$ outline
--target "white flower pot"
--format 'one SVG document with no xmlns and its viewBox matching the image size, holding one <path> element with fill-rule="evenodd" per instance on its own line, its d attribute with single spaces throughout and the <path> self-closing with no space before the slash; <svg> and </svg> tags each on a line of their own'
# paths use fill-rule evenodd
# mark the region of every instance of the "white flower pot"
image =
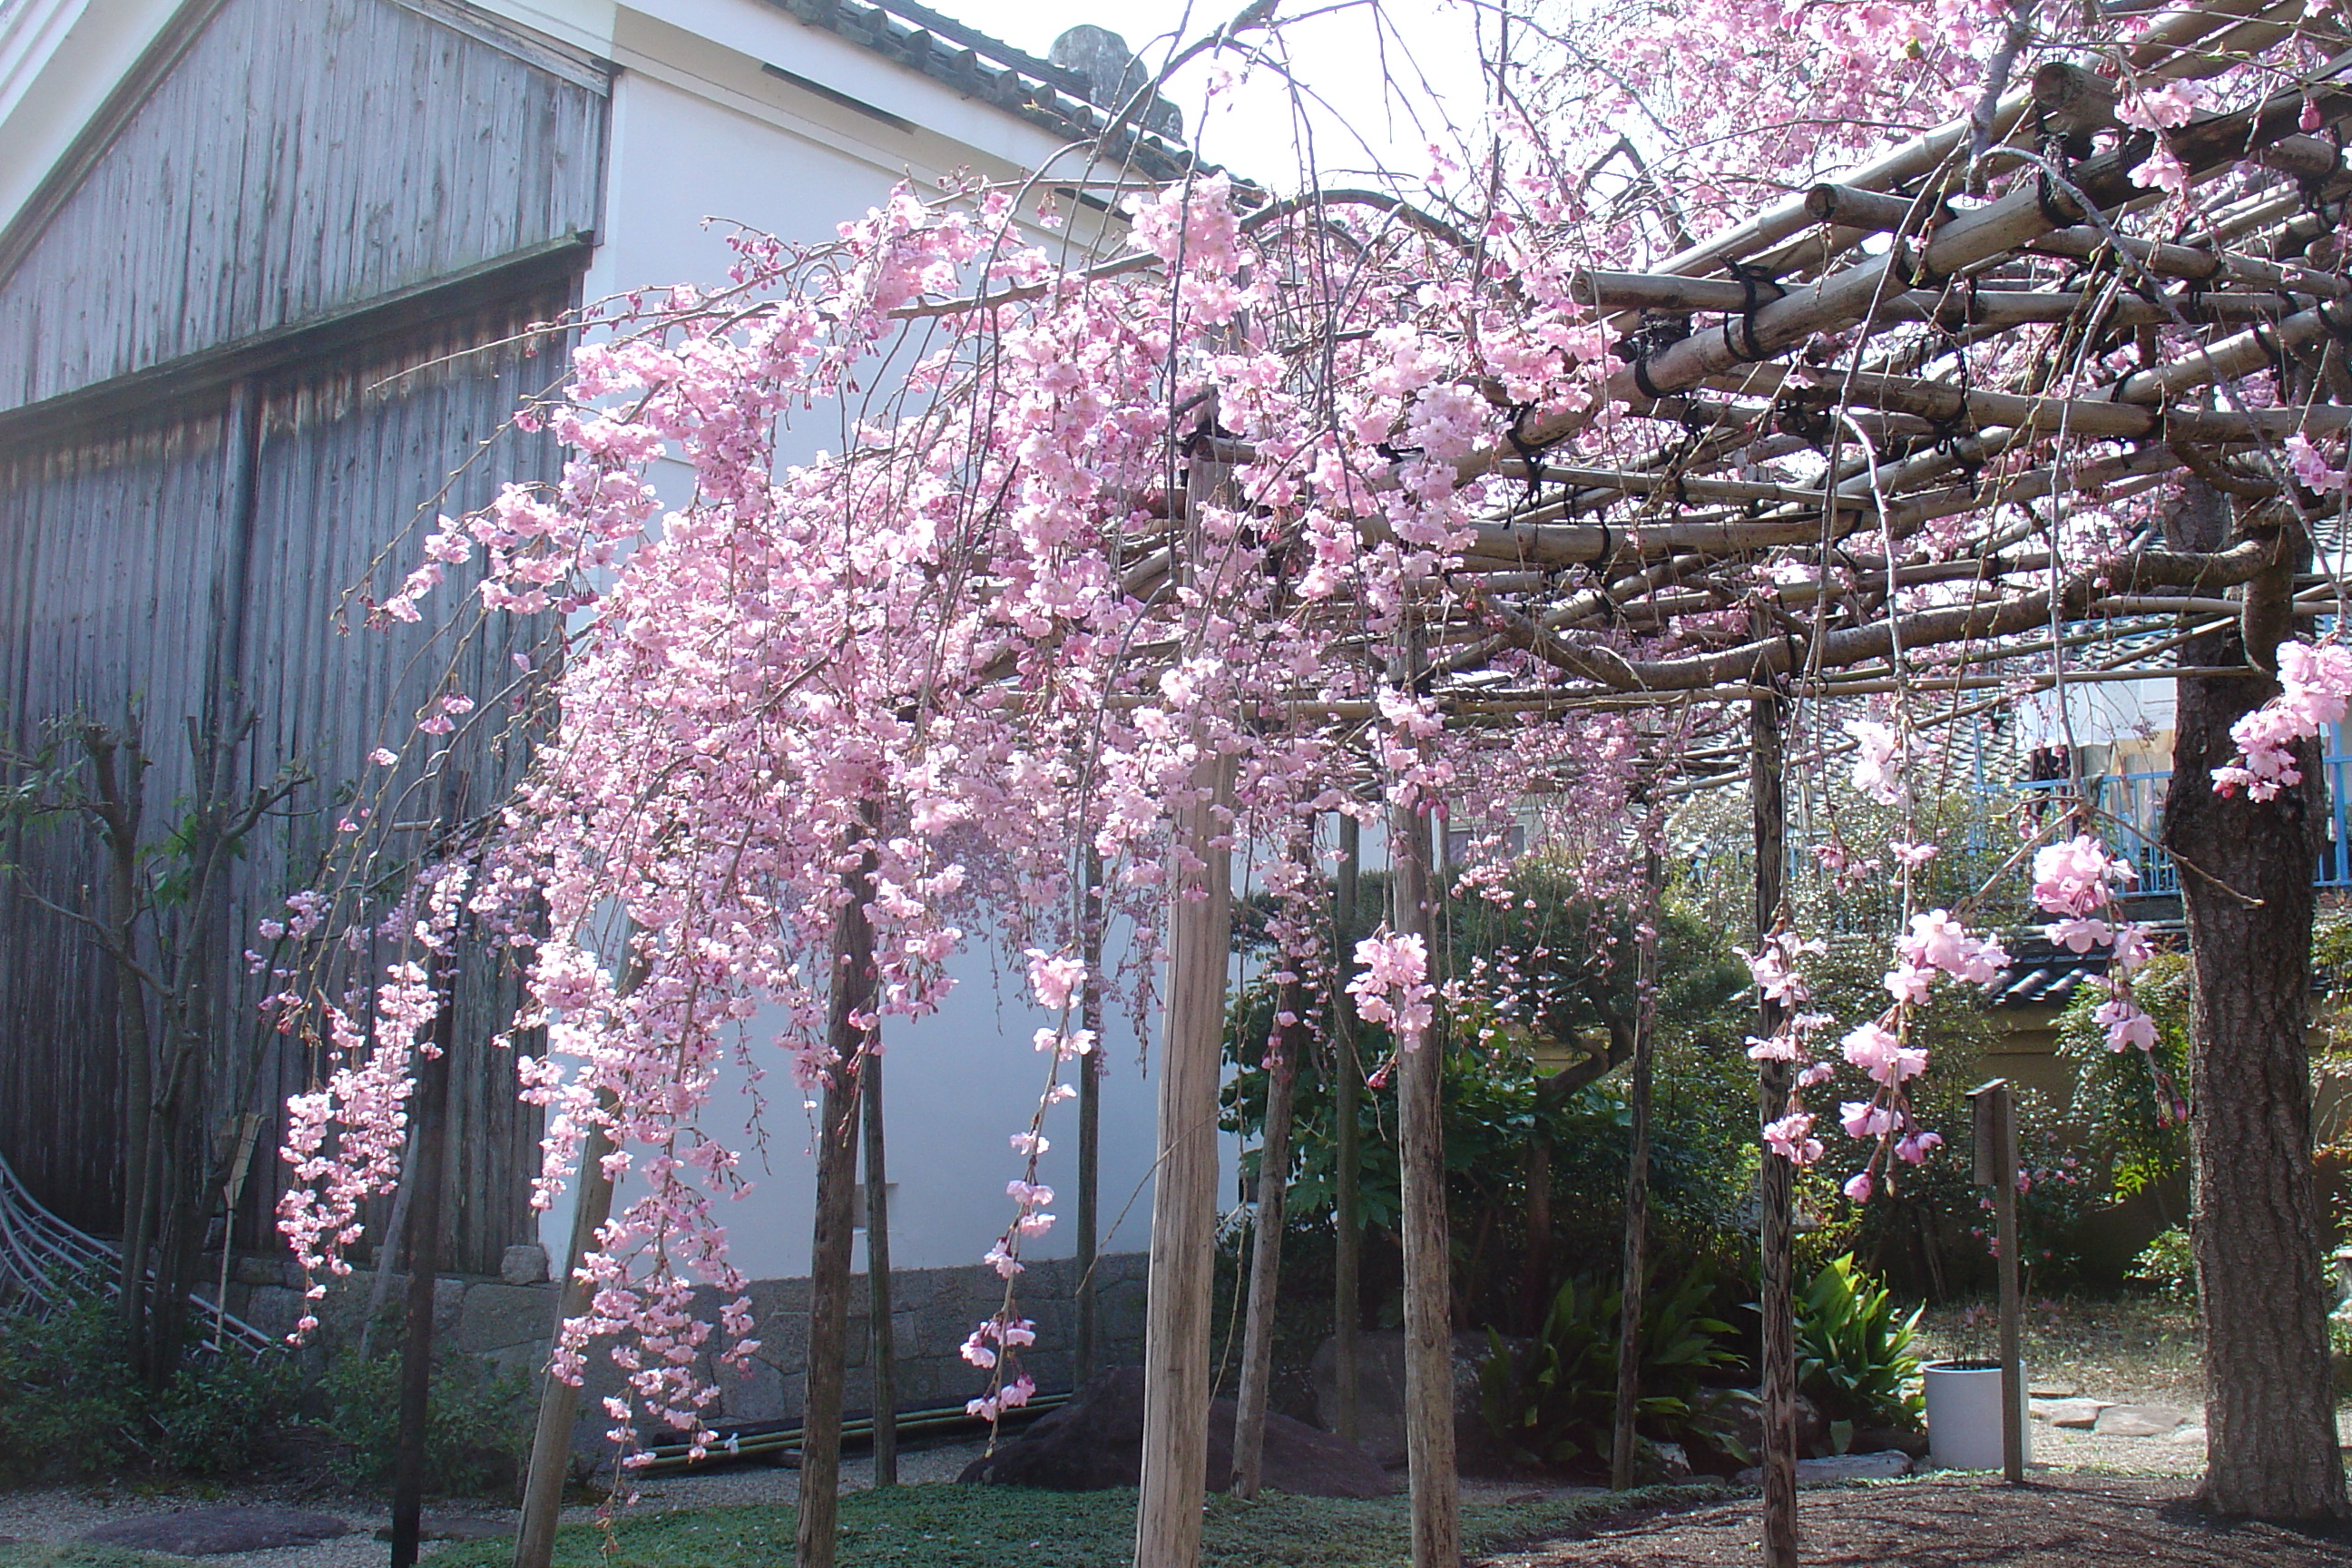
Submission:
<svg viewBox="0 0 2352 1568">
<path fill-rule="evenodd" d="M 1999 1469 L 2005 1464 L 2001 1434 L 2001 1374 L 1998 1361 L 1946 1361 L 1927 1363 L 1922 1370 L 1932 1462 L 1937 1468 L 1957 1469 Z M 2031 1460 L 2031 1428 L 2025 1400 L 2020 1400 L 2020 1455 Z"/>
</svg>

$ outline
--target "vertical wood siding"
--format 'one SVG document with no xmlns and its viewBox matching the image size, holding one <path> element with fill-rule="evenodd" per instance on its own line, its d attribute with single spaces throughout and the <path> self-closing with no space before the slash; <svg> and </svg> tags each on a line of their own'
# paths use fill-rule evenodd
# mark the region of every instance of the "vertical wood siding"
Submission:
<svg viewBox="0 0 2352 1568">
<path fill-rule="evenodd" d="M 499 428 L 522 392 L 542 385 L 561 362 L 496 343 L 565 308 L 567 296 L 540 292 L 352 351 L 336 363 L 282 371 L 249 390 L 259 411 L 240 615 L 214 593 L 236 563 L 237 422 L 226 393 L 133 427 L 0 457 L 0 734 L 21 747 L 48 718 L 77 711 L 118 723 L 136 706 L 156 765 L 146 781 L 150 834 L 166 825 L 191 787 L 183 716 L 205 712 L 213 671 L 231 677 L 226 710 L 260 715 L 239 764 L 243 784 L 265 784 L 290 759 L 316 774 L 239 862 L 225 949 L 223 1046 L 257 1038 L 255 1005 L 267 988 L 234 961 L 288 892 L 309 883 L 348 784 L 369 778 L 368 752 L 409 739 L 418 707 L 450 686 L 485 695 L 504 683 L 525 629 L 501 621 L 455 651 L 425 626 L 370 631 L 337 610 L 411 519 L 480 506 L 505 479 L 551 477 L 557 457 L 546 438 Z M 41 1197 L 75 1223 L 104 1234 L 117 1228 L 121 1052 L 110 1026 L 108 966 L 78 927 L 10 889 L 0 903 L 0 1149 Z M 495 1272 L 502 1247 L 532 1236 L 527 1193 L 537 1158 L 537 1115 L 516 1101 L 510 1058 L 492 1041 L 513 1016 L 512 979 L 477 954 L 460 991 L 446 1267 Z M 276 1134 L 284 1097 L 311 1083 L 320 1065 L 299 1047 L 270 1035 L 250 1106 L 270 1117 L 239 1220 L 239 1245 L 267 1246 L 277 1182 Z M 81 907 L 98 868 L 95 842 L 80 827 L 20 828 L 0 848 L 53 901 Z M 488 739 L 461 752 L 476 809 L 519 773 L 520 742 Z M 417 559 L 414 534 L 376 579 L 386 591 Z M 457 568 L 443 593 L 462 601 L 472 579 Z M 246 1108 L 215 1104 L 207 1120 L 226 1126 Z M 408 802 L 402 815 L 433 817 L 436 802 Z M 234 657 L 222 640 L 241 626 Z"/>
<path fill-rule="evenodd" d="M 390 0 L 228 0 L 65 199 L 0 283 L 0 409 L 19 406 L 304 321 L 597 225 L 604 101 L 596 90 Z"/>
</svg>

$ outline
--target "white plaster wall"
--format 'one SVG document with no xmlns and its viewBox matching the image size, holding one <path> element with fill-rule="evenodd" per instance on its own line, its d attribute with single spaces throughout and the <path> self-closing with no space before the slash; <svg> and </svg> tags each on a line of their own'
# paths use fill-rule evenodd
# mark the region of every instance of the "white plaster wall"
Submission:
<svg viewBox="0 0 2352 1568">
<path fill-rule="evenodd" d="M 824 241 L 909 176 L 926 180 L 962 164 L 1000 175 L 1058 150 L 1044 133 L 770 8 L 739 0 L 659 0 L 640 11 L 618 10 L 604 47 L 623 67 L 614 79 L 603 230 L 586 288 L 590 299 L 646 286 L 721 283 L 732 256 L 710 216 L 733 219 L 791 239 Z M 959 984 L 940 1016 L 886 1026 L 885 1070 L 894 1265 L 923 1268 L 975 1263 L 1013 1215 L 1004 1184 L 1024 1172 L 1007 1136 L 1026 1127 L 1045 1079 L 1030 1037 L 1047 1019 L 1027 1007 L 1025 979 L 1000 973 L 997 955 L 975 950 L 953 965 Z M 793 1278 L 807 1273 L 814 1186 L 814 1120 L 771 1047 L 778 1020 L 763 1016 L 748 1026 L 772 1068 L 764 1148 L 745 1159 L 751 1189 L 724 1212 L 734 1262 L 752 1278 Z M 1115 1012 L 1106 1024 L 1101 1184 L 1105 1249 L 1141 1250 L 1148 1243 L 1157 1081 L 1144 1074 L 1136 1030 Z M 1075 1101 L 1051 1112 L 1041 1179 L 1055 1188 L 1062 1226 L 1024 1245 L 1031 1257 L 1066 1257 L 1074 1248 L 1076 1124 Z M 761 58 L 870 102 L 924 128 L 911 135 L 756 71 Z M 706 1127 L 740 1148 L 750 1142 L 740 1073 L 730 1071 Z M 839 417 L 798 415 L 784 452 L 794 459 L 844 445 Z M 569 1237 L 568 1198 L 542 1224 L 551 1254 Z M 665 463 L 665 500 L 682 500 L 685 469 Z"/>
</svg>

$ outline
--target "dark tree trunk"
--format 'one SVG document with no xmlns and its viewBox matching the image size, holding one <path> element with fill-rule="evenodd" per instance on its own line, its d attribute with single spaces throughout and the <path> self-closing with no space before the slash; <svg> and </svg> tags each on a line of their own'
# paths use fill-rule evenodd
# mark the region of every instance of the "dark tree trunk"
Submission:
<svg viewBox="0 0 2352 1568">
<path fill-rule="evenodd" d="M 1362 1315 L 1360 1277 L 1363 1233 L 1359 1200 L 1359 1119 L 1363 1074 L 1356 1046 L 1352 1003 L 1345 988 L 1354 973 L 1353 955 L 1360 868 L 1360 828 L 1354 817 L 1343 815 L 1338 820 L 1341 858 L 1335 884 L 1335 964 L 1330 1001 L 1334 1068 L 1334 1373 L 1339 1397 L 1335 1433 L 1351 1443 L 1358 1436 L 1358 1336 Z"/>
<path fill-rule="evenodd" d="M 2194 1208 L 2190 1224 L 2203 1331 L 2209 1465 L 2201 1498 L 2218 1514 L 2286 1521 L 2344 1516 L 2347 1496 L 2336 1436 L 2321 1253 L 2323 1236 L 2314 1183 L 2307 1046 L 2315 869 L 2326 817 L 2318 746 L 2306 742 L 2295 751 L 2304 783 L 2270 804 L 2217 794 L 2210 774 L 2235 754 L 2229 727 L 2279 691 L 2266 675 L 2179 679 L 2172 776 L 2164 808 L 2163 843 L 2179 867 L 2192 965 L 2190 1087 Z M 2218 541 L 2218 497 L 2190 497 L 2168 531 L 2189 547 Z M 2182 663 L 2205 668 L 2245 664 L 2250 649 L 2235 628 L 2184 647 Z M 2273 648 L 2256 647 L 2254 660 L 2267 666 Z"/>
<path fill-rule="evenodd" d="M 1761 1337 L 1762 1556 L 1765 1568 L 1796 1568 L 1798 1543 L 1796 1475 L 1796 1359 L 1793 1320 L 1792 1240 L 1793 1163 L 1767 1148 L 1761 1152 L 1759 1182 Z M 1760 698 L 1751 703 L 1750 792 L 1754 823 L 1756 937 L 1759 952 L 1780 922 L 1785 875 L 1785 810 L 1780 702 L 1778 698 Z M 1768 1124 L 1786 1114 L 1794 1079 L 1790 1063 L 1768 1058 L 1759 1065 L 1759 1121 Z M 1759 1001 L 1759 1037 L 1772 1038 L 1781 1021 L 1780 1005 L 1766 997 Z"/>
<path fill-rule="evenodd" d="M 838 1495 L 851 1277 L 853 1198 L 857 1178 L 863 1071 L 868 1061 L 866 1034 L 856 1019 L 870 1006 L 874 975 L 873 934 L 866 905 L 873 895 L 871 855 L 866 852 L 844 879 L 846 897 L 838 912 L 833 946 L 828 1042 L 835 1058 L 827 1074 L 820 1107 L 795 1562 L 798 1568 L 832 1568 L 836 1560 Z"/>
</svg>

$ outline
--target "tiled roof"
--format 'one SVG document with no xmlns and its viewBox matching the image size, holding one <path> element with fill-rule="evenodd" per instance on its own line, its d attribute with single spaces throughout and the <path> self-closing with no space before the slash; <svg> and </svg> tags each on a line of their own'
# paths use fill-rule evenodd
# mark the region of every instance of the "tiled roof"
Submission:
<svg viewBox="0 0 2352 1568">
<path fill-rule="evenodd" d="M 974 98 L 981 98 L 1043 129 L 1077 141 L 1100 136 L 1121 104 L 1118 83 L 1099 86 L 1085 72 L 1036 58 L 910 0 L 768 0 L 807 25 L 818 26 Z M 1152 178 L 1174 178 L 1193 165 L 1191 154 L 1181 143 L 1181 115 L 1157 95 L 1106 143 L 1106 154 Z"/>
</svg>

